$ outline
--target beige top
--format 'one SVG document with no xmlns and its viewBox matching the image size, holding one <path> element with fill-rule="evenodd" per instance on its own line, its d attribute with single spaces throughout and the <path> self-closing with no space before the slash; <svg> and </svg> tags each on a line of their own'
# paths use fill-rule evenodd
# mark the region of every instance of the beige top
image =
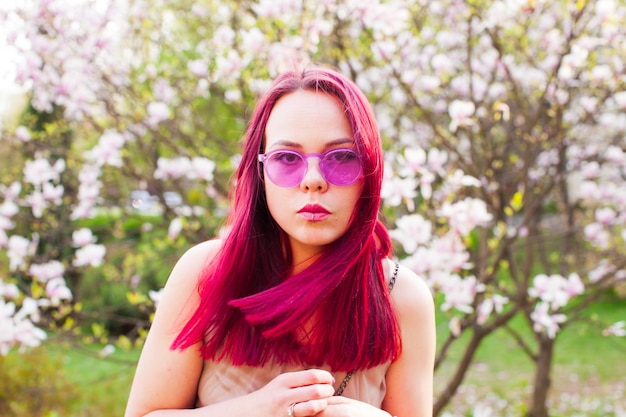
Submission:
<svg viewBox="0 0 626 417">
<path fill-rule="evenodd" d="M 301 367 L 282 365 L 268 365 L 264 367 L 234 366 L 225 362 L 204 361 L 203 368 L 198 387 L 197 407 L 208 405 L 249 394 L 262 388 L 274 378 L 283 373 L 305 369 Z M 386 382 L 385 378 L 390 362 L 384 364 L 365 370 L 360 370 L 353 374 L 342 394 L 343 396 L 361 401 L 381 409 L 386 392 Z M 390 290 L 393 288 L 398 271 L 398 264 L 396 264 L 392 275 L 388 282 Z M 343 372 L 335 375 L 335 389 L 337 389 L 347 374 Z"/>
<path fill-rule="evenodd" d="M 198 388 L 198 395 L 196 406 L 199 407 L 242 396 L 260 389 L 281 373 L 300 370 L 301 368 L 278 365 L 262 367 L 236 366 L 223 362 L 205 361 Z M 343 396 L 361 401 L 380 408 L 386 392 L 385 376 L 390 364 L 386 363 L 363 371 L 357 371 L 352 377 L 343 392 Z M 345 376 L 345 373 L 335 374 L 335 389 L 339 386 Z"/>
</svg>

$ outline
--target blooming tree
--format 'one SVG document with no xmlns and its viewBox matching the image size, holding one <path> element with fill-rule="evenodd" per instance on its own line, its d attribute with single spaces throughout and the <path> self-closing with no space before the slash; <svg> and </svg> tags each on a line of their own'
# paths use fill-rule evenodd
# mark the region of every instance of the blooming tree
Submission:
<svg viewBox="0 0 626 417">
<path fill-rule="evenodd" d="M 0 354 L 15 346 L 36 346 L 46 335 L 36 324 L 51 316 L 42 328 L 80 317 L 76 294 L 89 274 L 126 285 L 129 300 L 139 307 L 158 302 L 160 282 L 150 276 L 168 274 L 151 268 L 165 252 L 216 234 L 227 209 L 228 179 L 237 163 L 237 142 L 244 128 L 248 106 L 279 71 L 312 61 L 333 65 L 354 79 L 372 100 L 386 149 L 384 208 L 402 262 L 427 280 L 451 329 L 438 351 L 438 368 L 462 334 L 468 334 L 463 356 L 436 399 L 435 414 L 440 414 L 459 388 L 481 342 L 498 328 L 506 328 L 537 366 L 530 415 L 546 417 L 551 362 L 558 333 L 625 277 L 626 73 L 626 6 L 618 1 L 470 1 L 286 0 L 180 2 L 101 0 L 51 0 L 37 4 L 29 2 L 1 9 L 0 21 L 7 30 L 16 59 L 14 78 L 28 92 L 30 106 L 18 128 L 4 133 L 1 140 L 18 156 L 0 175 L 0 250 L 8 261 L 5 269 L 0 262 L 0 327 Z M 516 333 L 508 324 L 517 315 L 526 319 L 530 336 Z M 624 336 L 623 321 L 606 327 L 605 335 Z"/>
</svg>

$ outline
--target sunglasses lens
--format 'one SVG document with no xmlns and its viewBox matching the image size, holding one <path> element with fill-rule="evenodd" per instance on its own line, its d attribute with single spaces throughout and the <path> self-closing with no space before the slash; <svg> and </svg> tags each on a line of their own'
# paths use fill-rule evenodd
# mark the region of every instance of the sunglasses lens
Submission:
<svg viewBox="0 0 626 417">
<path fill-rule="evenodd" d="M 308 164 L 306 158 L 313 155 L 321 158 L 319 164 L 322 175 L 329 183 L 339 186 L 346 186 L 355 182 L 361 174 L 361 162 L 357 153 L 352 150 L 346 149 L 336 149 L 328 152 L 322 155 L 314 154 L 303 155 L 297 152 L 287 150 L 283 151 L 276 151 L 266 154 L 266 158 L 264 161 L 265 171 L 267 175 L 274 184 L 283 187 L 292 187 L 297 185 L 302 181 L 306 174 L 308 168 Z"/>
<path fill-rule="evenodd" d="M 272 182 L 281 187 L 291 187 L 300 183 L 306 172 L 307 166 L 306 162 L 301 155 L 295 152 L 287 151 L 278 151 L 270 154 L 265 162 L 265 166 L 266 172 Z"/>
<path fill-rule="evenodd" d="M 334 185 L 343 186 L 349 185 L 355 182 L 361 174 L 361 164 L 359 156 L 353 150 L 338 149 L 326 153 L 320 163 L 320 167 L 326 180 Z"/>
</svg>

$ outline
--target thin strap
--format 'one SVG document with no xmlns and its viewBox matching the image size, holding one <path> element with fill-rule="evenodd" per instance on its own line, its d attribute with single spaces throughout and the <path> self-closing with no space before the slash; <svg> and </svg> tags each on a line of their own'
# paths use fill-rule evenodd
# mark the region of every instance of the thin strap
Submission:
<svg viewBox="0 0 626 417">
<path fill-rule="evenodd" d="M 335 396 L 339 396 L 342 395 L 348 383 L 356 371 L 352 371 L 348 373 L 334 393 Z M 394 271 L 388 285 L 389 290 L 391 291 L 395 285 L 399 268 L 399 263 L 396 263 Z"/>
<path fill-rule="evenodd" d="M 340 385 L 336 390 L 334 394 L 334 396 L 341 396 L 348 383 L 352 377 L 354 375 L 355 371 L 350 371 L 343 380 Z"/>
<path fill-rule="evenodd" d="M 389 283 L 388 286 L 389 290 L 391 291 L 393 288 L 396 282 L 398 272 L 399 268 L 399 263 L 395 263 L 395 268 Z"/>
</svg>

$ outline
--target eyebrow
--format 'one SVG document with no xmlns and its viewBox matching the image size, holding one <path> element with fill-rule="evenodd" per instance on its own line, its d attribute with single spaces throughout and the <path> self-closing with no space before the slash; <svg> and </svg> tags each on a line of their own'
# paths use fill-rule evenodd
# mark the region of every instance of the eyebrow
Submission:
<svg viewBox="0 0 626 417">
<path fill-rule="evenodd" d="M 354 140 L 351 138 L 342 138 L 338 139 L 332 140 L 324 144 L 324 149 L 339 145 L 348 144 L 354 144 Z M 269 148 L 273 148 L 276 146 L 285 146 L 299 149 L 303 148 L 301 144 L 287 140 L 280 140 L 273 143 Z"/>
</svg>

